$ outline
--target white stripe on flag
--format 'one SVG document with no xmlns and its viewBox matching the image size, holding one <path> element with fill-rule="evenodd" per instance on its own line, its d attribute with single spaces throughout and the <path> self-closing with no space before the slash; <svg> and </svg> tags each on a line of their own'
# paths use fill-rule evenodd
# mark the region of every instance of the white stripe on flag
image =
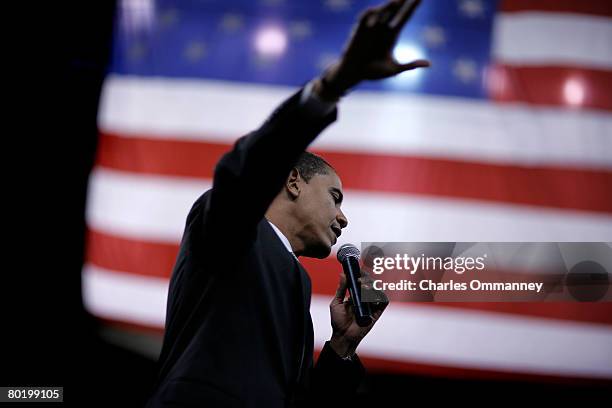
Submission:
<svg viewBox="0 0 612 408">
<path fill-rule="evenodd" d="M 394 304 L 389 306 L 380 321 L 359 347 L 359 352 L 362 356 L 437 365 L 527 373 L 599 378 L 612 378 L 612 328 L 602 325 L 528 317 L 519 317 L 502 314 L 441 308 L 428 305 L 414 305 Z M 87 308 L 94 314 L 101 317 L 163 328 L 168 285 L 166 280 L 136 276 L 86 265 L 84 269 L 83 282 Z M 313 295 L 311 309 L 315 331 L 315 345 L 320 349 L 331 333 L 329 318 L 329 296 Z"/>
<path fill-rule="evenodd" d="M 83 267 L 82 284 L 83 299 L 87 310 L 98 317 L 135 323 L 160 328 L 164 327 L 169 280 L 152 277 L 147 277 L 116 271 L 111 271 L 87 264 Z"/>
<path fill-rule="evenodd" d="M 210 181 L 173 177 L 143 175 L 97 168 L 91 172 L 89 184 L 86 216 L 88 227 L 120 236 L 179 244 L 190 208 L 198 197 L 213 185 Z"/>
<path fill-rule="evenodd" d="M 395 242 L 399 241 L 416 242 L 454 241 L 473 242 L 548 242 L 579 241 L 612 242 L 612 216 L 585 212 L 479 202 L 471 200 L 428 198 L 404 194 L 387 194 L 346 190 L 343 210 L 349 220 L 349 226 L 343 234 L 337 245 L 347 242 Z M 98 168 L 93 171 L 90 179 L 87 218 L 88 225 L 99 231 L 131 238 L 176 243 L 180 241 L 188 212 L 196 198 L 210 187 L 210 182 L 174 177 L 148 176 Z"/>
<path fill-rule="evenodd" d="M 566 13 L 522 12 L 520 13 L 501 13 L 496 17 L 494 25 L 494 41 L 492 50 L 496 59 L 504 63 L 518 65 L 561 65 L 603 69 L 607 70 L 612 69 L 612 18 Z"/>
<path fill-rule="evenodd" d="M 612 168 L 612 137 L 612 116 L 595 112 L 571 112 L 549 108 L 537 108 L 514 105 L 496 105 L 486 101 L 426 96 L 404 95 L 357 91 L 340 104 L 338 121 L 327 129 L 311 147 L 334 150 L 399 155 L 421 155 L 471 161 L 526 164 L 552 164 L 572 166 Z M 280 102 L 297 89 L 293 88 L 203 80 L 149 79 L 114 75 L 108 77 L 105 83 L 99 118 L 100 129 L 126 137 L 136 135 L 150 138 L 190 140 L 228 143 L 258 127 Z"/>
</svg>

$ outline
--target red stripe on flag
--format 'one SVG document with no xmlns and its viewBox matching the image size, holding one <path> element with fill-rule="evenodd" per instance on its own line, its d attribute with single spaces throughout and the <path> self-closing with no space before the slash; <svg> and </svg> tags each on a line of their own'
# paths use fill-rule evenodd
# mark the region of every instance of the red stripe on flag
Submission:
<svg viewBox="0 0 612 408">
<path fill-rule="evenodd" d="M 180 141 L 149 138 L 145 135 L 134 137 L 124 137 L 114 134 L 102 132 L 99 136 L 97 151 L 97 163 L 102 166 L 119 170 L 138 173 L 201 178 L 211 178 L 216 164 L 224 153 L 230 150 L 232 146 L 225 144 L 209 142 Z"/>
<path fill-rule="evenodd" d="M 171 274 L 179 249 L 178 244 L 172 244 L 147 241 L 142 241 L 120 237 L 88 229 L 86 243 L 86 262 L 111 270 L 153 277 L 169 278 Z"/>
<path fill-rule="evenodd" d="M 145 276 L 168 278 L 171 274 L 178 251 L 178 245 L 166 244 L 129 239 L 115 236 L 89 229 L 88 233 L 86 262 L 109 270 Z M 434 307 L 449 307 L 508 314 L 607 324 L 612 324 L 612 303 L 534 303 L 464 302 L 460 303 L 450 302 L 436 302 Z M 313 293 L 325 295 L 333 296 L 337 287 L 339 275 L 342 271 L 340 264 L 332 256 L 322 260 L 301 257 L 300 261 L 308 271 L 311 277 Z"/>
<path fill-rule="evenodd" d="M 612 171 L 556 167 L 529 167 L 439 159 L 414 156 L 403 156 L 314 150 L 329 161 L 337 169 L 345 188 L 377 192 L 402 193 L 482 200 L 487 201 L 599 212 L 612 213 Z M 144 137 L 122 137 L 111 134 L 100 134 L 98 164 L 108 168 L 135 173 L 202 178 L 212 179 L 215 164 L 224 152 L 232 147 L 228 144 L 151 139 Z"/>
<path fill-rule="evenodd" d="M 556 106 L 581 109 L 586 108 L 600 109 L 612 111 L 612 71 L 606 70 L 559 66 L 515 66 L 501 64 L 491 68 L 487 77 L 488 86 L 491 97 L 500 102 L 522 102 L 542 106 Z"/>
<path fill-rule="evenodd" d="M 575 0 L 540 0 L 536 1 L 530 0 L 503 0 L 500 5 L 499 9 L 503 12 L 521 12 L 530 11 L 553 12 L 561 12 L 593 15 L 600 16 L 612 17 L 612 3 L 608 1 L 603 1 L 597 0 L 593 1 Z"/>
</svg>

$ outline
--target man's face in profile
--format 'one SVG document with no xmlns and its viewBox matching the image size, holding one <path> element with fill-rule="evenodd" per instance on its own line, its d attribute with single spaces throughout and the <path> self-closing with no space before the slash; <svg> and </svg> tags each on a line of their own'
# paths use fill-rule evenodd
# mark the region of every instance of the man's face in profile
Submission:
<svg viewBox="0 0 612 408">
<path fill-rule="evenodd" d="M 337 241 L 342 229 L 347 226 L 348 221 L 342 211 L 341 206 L 343 197 L 341 180 L 331 168 L 327 174 L 316 174 L 307 182 L 302 182 L 302 191 L 299 197 L 299 215 L 302 226 L 300 234 L 305 246 L 304 256 L 319 258 L 326 258 L 331 252 L 331 248 Z"/>
</svg>

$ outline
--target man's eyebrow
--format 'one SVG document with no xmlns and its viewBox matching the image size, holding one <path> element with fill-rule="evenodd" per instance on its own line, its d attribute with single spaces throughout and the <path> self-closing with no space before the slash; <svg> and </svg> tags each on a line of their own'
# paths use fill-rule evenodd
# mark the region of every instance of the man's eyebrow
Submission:
<svg viewBox="0 0 612 408">
<path fill-rule="evenodd" d="M 343 199 L 343 193 L 337 188 L 333 187 L 329 190 L 332 192 L 334 192 L 338 193 L 338 199 L 339 203 L 342 203 Z"/>
</svg>

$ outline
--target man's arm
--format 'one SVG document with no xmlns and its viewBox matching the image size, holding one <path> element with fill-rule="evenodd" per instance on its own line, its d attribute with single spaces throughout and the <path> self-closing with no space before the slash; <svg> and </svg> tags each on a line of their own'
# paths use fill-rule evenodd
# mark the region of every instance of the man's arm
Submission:
<svg viewBox="0 0 612 408">
<path fill-rule="evenodd" d="M 300 156 L 311 142 L 330 124 L 336 119 L 335 101 L 326 101 L 317 96 L 310 85 L 293 95 L 276 109 L 259 129 L 239 139 L 234 145 L 232 150 L 224 155 L 218 163 L 214 171 L 213 187 L 206 211 L 206 234 L 221 242 L 228 238 L 236 248 L 251 241 L 257 225 L 275 197 L 281 190 L 288 175 Z"/>
</svg>

